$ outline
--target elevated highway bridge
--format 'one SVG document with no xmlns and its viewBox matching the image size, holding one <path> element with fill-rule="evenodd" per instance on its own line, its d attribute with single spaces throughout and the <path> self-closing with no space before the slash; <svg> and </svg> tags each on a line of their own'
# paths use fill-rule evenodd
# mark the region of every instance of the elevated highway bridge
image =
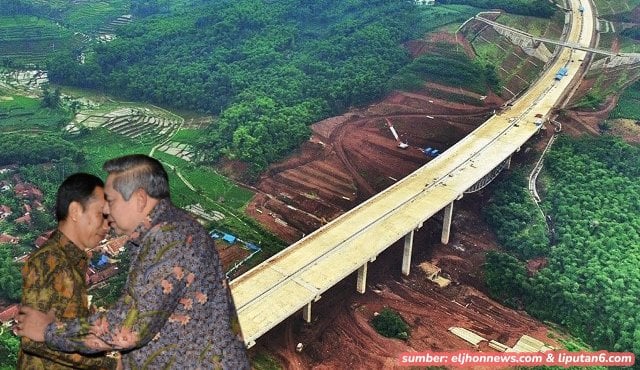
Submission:
<svg viewBox="0 0 640 370">
<path fill-rule="evenodd" d="M 473 19 L 483 22 L 497 28 L 501 28 L 508 31 L 531 39 L 537 41 L 570 48 L 609 56 L 636 57 L 640 57 L 640 54 L 636 53 L 618 53 L 591 47 L 588 45 L 585 46 L 578 42 L 574 42 L 558 40 L 535 36 L 526 32 L 499 23 L 485 18 L 477 14 Z"/>
<path fill-rule="evenodd" d="M 357 292 L 365 293 L 368 263 L 374 261 L 379 254 L 399 240 L 404 239 L 402 273 L 409 275 L 414 233 L 428 219 L 444 208 L 444 219 L 441 239 L 444 244 L 448 242 L 454 202 L 498 167 L 509 163 L 510 156 L 541 128 L 536 122 L 536 114 L 547 116 L 557 102 L 562 99 L 578 71 L 579 62 L 571 62 L 583 58 L 587 51 L 563 48 L 546 72 L 506 111 L 491 118 L 466 137 L 437 157 L 402 180 L 260 264 L 234 280 L 230 284 L 245 341 L 249 348 L 262 335 L 290 316 L 301 311 L 305 320 L 310 321 L 312 304 L 326 291 L 344 278 L 357 271 Z M 594 29 L 592 8 L 586 5 L 583 16 L 573 10 L 566 42 L 590 45 Z M 557 82 L 553 77 L 561 67 L 567 67 L 569 74 Z M 580 5 L 579 0 L 570 0 L 572 8 L 577 9 Z"/>
</svg>

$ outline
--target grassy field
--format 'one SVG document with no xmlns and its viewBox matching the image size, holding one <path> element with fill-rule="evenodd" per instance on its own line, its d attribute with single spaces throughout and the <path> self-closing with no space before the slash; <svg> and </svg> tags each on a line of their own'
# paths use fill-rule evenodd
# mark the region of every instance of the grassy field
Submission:
<svg viewBox="0 0 640 370">
<path fill-rule="evenodd" d="M 65 113 L 41 107 L 39 99 L 27 97 L 4 91 L 0 89 L 0 131 L 6 132 L 24 130 L 44 130 L 51 131 L 59 129 L 63 123 L 68 122 L 69 118 Z"/>
<path fill-rule="evenodd" d="M 491 42 L 487 42 L 481 39 L 476 39 L 473 43 L 473 47 L 477 55 L 482 59 L 491 61 L 498 65 L 502 64 L 506 59 L 509 55 L 513 53 L 513 49 L 516 46 L 508 45 L 509 49 L 504 50 L 504 45 L 499 45 L 495 43 Z"/>
<path fill-rule="evenodd" d="M 151 150 L 151 146 L 145 146 L 127 138 L 122 136 L 115 136 L 107 130 L 101 129 L 95 129 L 84 135 L 76 137 L 72 137 L 71 140 L 86 152 L 87 163 L 82 170 L 104 177 L 104 173 L 102 169 L 102 164 L 108 159 L 128 154 L 140 153 L 145 154 Z"/>
<path fill-rule="evenodd" d="M 496 21 L 502 24 L 518 29 L 525 30 L 529 33 L 535 36 L 543 36 L 546 32 L 547 28 L 549 24 L 549 20 L 544 18 L 531 17 L 511 14 L 503 13 L 498 17 Z"/>
<path fill-rule="evenodd" d="M 602 16 L 627 12 L 633 10 L 636 6 L 640 5 L 640 0 L 594 0 L 596 6 L 598 10 L 599 15 Z"/>
<path fill-rule="evenodd" d="M 462 5 L 440 5 L 436 6 L 425 6 L 421 7 L 422 16 L 425 27 L 428 31 L 433 31 L 445 25 L 455 23 L 453 31 L 463 22 L 467 19 L 475 15 L 479 10 L 478 8 Z"/>
<path fill-rule="evenodd" d="M 640 120 L 640 80 L 627 88 L 621 96 L 615 109 L 610 113 L 610 118 L 625 118 L 629 119 Z"/>
<path fill-rule="evenodd" d="M 154 157 L 178 169 L 183 176 L 197 191 L 186 191 L 187 188 L 181 180 L 177 178 L 173 180 L 174 186 L 185 187 L 182 189 L 175 189 L 182 194 L 193 193 L 191 197 L 185 198 L 186 204 L 201 203 L 204 197 L 211 200 L 215 203 L 219 203 L 227 209 L 235 211 L 241 211 L 254 194 L 250 191 L 239 187 L 227 178 L 221 175 L 209 168 L 198 166 L 184 160 L 168 154 L 160 152 L 155 152 Z M 177 182 L 182 185 L 175 184 Z"/>
<path fill-rule="evenodd" d="M 635 53 L 640 53 L 640 42 L 637 41 L 630 38 L 624 37 L 620 37 L 620 51 L 622 52 Z"/>
<path fill-rule="evenodd" d="M 182 128 L 172 137 L 172 141 L 188 144 L 193 144 L 198 138 L 202 136 L 203 131 L 196 129 L 188 129 Z"/>
<path fill-rule="evenodd" d="M 77 47 L 83 42 L 83 38 L 79 35 L 74 35 L 74 33 L 50 20 L 40 18 L 31 16 L 17 16 L 7 17 L 0 17 L 0 50 L 2 50 L 2 58 L 16 65 L 36 64 L 36 65 L 44 63 L 46 56 L 53 51 L 68 50 Z"/>
</svg>

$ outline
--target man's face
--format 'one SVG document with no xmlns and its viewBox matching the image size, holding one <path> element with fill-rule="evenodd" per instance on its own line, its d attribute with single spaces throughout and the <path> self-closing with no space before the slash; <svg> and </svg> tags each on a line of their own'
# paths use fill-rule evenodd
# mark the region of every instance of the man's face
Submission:
<svg viewBox="0 0 640 370">
<path fill-rule="evenodd" d="M 96 187 L 91 198 L 84 207 L 78 214 L 78 224 L 79 229 L 77 230 L 78 240 L 76 240 L 80 247 L 86 250 L 96 247 L 105 237 L 109 227 L 106 218 L 104 217 L 103 210 L 105 205 L 104 190 L 100 187 Z"/>
<path fill-rule="evenodd" d="M 144 215 L 141 214 L 137 208 L 135 193 L 132 195 L 129 200 L 125 200 L 122 196 L 113 186 L 113 175 L 108 175 L 105 185 L 105 200 L 104 213 L 108 215 L 108 219 L 111 225 L 118 234 L 123 234 L 130 235 L 143 220 Z"/>
</svg>

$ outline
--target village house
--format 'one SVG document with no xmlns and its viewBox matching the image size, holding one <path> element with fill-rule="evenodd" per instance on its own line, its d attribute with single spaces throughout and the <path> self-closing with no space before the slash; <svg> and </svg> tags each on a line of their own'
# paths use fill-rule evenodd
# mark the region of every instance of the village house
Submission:
<svg viewBox="0 0 640 370">
<path fill-rule="evenodd" d="M 107 241 L 99 245 L 99 249 L 108 255 L 112 257 L 116 257 L 120 253 L 125 250 L 124 246 L 128 238 L 125 234 L 121 236 L 108 239 Z"/>
<path fill-rule="evenodd" d="M 14 322 L 14 318 L 18 312 L 19 310 L 19 305 L 17 304 L 13 304 L 4 309 L 4 310 L 0 311 L 0 323 L 5 326 L 9 326 L 13 324 Z"/>
<path fill-rule="evenodd" d="M 25 213 L 24 215 L 16 219 L 15 222 L 17 224 L 31 224 L 31 217 L 30 213 Z"/>
<path fill-rule="evenodd" d="M 4 192 L 12 190 L 11 189 L 11 184 L 7 181 L 3 181 L 5 180 L 1 181 L 0 182 L 0 192 Z"/>
<path fill-rule="evenodd" d="M 19 238 L 8 234 L 3 234 L 0 234 L 0 244 L 18 244 L 19 242 Z"/>
<path fill-rule="evenodd" d="M 40 248 L 46 243 L 53 233 L 54 233 L 55 229 L 54 230 L 50 230 L 43 233 L 36 238 L 35 243 L 35 247 L 39 249 Z"/>
<path fill-rule="evenodd" d="M 118 267 L 114 264 L 110 264 L 105 268 L 101 270 L 97 271 L 93 268 L 89 268 L 86 275 L 86 279 L 87 283 L 90 287 L 105 281 L 117 274 L 119 272 Z"/>
<path fill-rule="evenodd" d="M 0 205 L 0 220 L 4 220 L 5 219 L 12 214 L 11 208 L 9 206 L 5 205 Z"/>
<path fill-rule="evenodd" d="M 40 189 L 29 183 L 23 182 L 16 182 L 14 189 L 15 195 L 20 197 L 25 198 L 36 200 L 42 200 L 43 195 Z"/>
<path fill-rule="evenodd" d="M 0 168 L 0 174 L 7 174 L 13 172 L 16 166 L 7 166 L 9 167 L 4 167 Z"/>
</svg>

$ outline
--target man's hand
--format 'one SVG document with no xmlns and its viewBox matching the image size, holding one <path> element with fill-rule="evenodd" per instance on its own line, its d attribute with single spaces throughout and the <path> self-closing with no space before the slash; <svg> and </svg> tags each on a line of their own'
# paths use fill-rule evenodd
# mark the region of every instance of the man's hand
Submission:
<svg viewBox="0 0 640 370">
<path fill-rule="evenodd" d="M 124 369 L 123 365 L 122 358 L 121 356 L 118 356 L 117 361 L 117 365 L 116 370 L 122 370 Z"/>
<path fill-rule="evenodd" d="M 55 313 L 53 309 L 46 313 L 37 310 L 27 306 L 20 306 L 19 312 L 15 318 L 16 324 L 13 330 L 16 335 L 26 337 L 37 342 L 44 342 L 44 338 L 46 327 L 51 323 L 55 321 Z"/>
</svg>

